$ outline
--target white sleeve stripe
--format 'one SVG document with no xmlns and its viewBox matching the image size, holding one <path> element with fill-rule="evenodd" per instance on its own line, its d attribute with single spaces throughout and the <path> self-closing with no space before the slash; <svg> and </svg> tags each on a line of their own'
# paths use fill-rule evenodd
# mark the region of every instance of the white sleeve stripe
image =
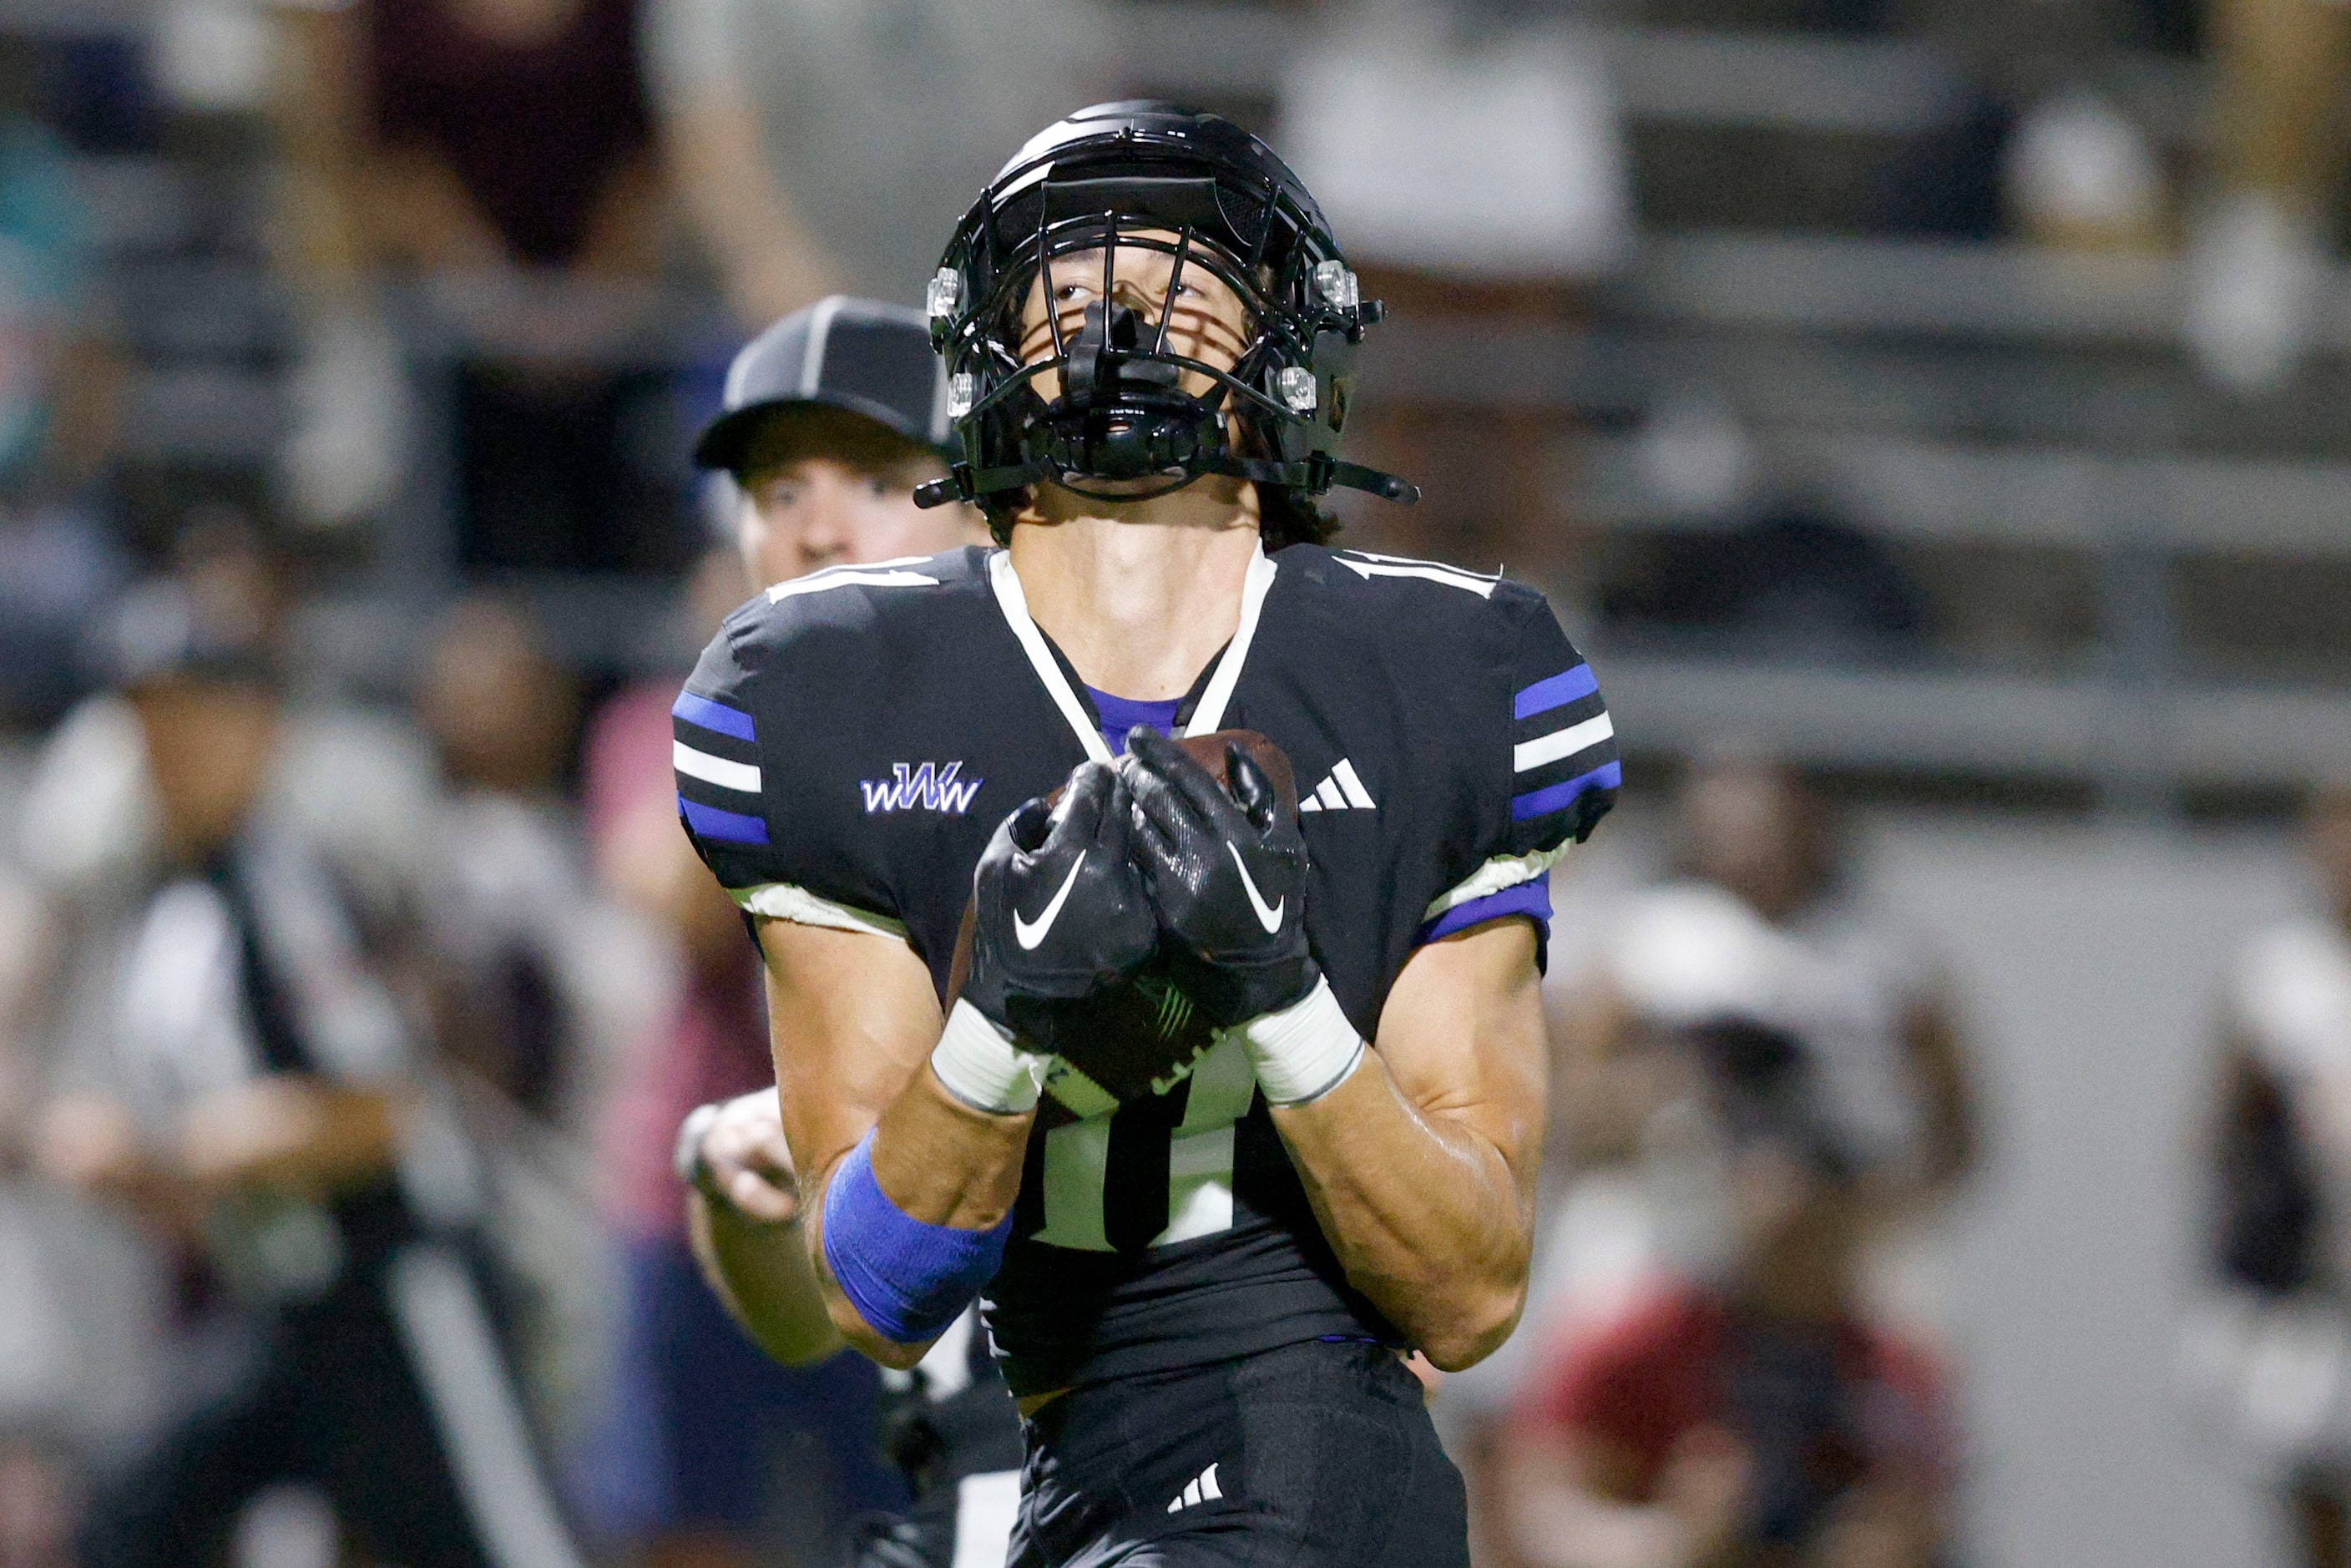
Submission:
<svg viewBox="0 0 2351 1568">
<path fill-rule="evenodd" d="M 826 899 L 795 884 L 774 883 L 727 891 L 739 907 L 753 915 L 801 925 L 904 938 L 907 927 L 901 922 Z"/>
<path fill-rule="evenodd" d="M 1368 580 L 1375 577 L 1420 579 L 1466 591 L 1489 599 L 1499 585 L 1497 580 L 1475 576 L 1455 570 L 1435 565 L 1415 564 L 1391 564 L 1382 561 L 1361 561 L 1336 555 L 1334 559 L 1341 565 Z"/>
<path fill-rule="evenodd" d="M 758 767 L 716 757 L 689 747 L 681 741 L 673 741 L 673 763 L 677 772 L 731 790 L 756 795 L 761 791 L 761 776 Z"/>
<path fill-rule="evenodd" d="M 1613 723 L 1609 715 L 1604 712 L 1594 717 L 1512 747 L 1513 771 L 1524 772 L 1574 754 L 1613 736 Z"/>
<path fill-rule="evenodd" d="M 1520 856 L 1498 856 L 1489 860 L 1461 883 L 1429 904 L 1423 916 L 1423 925 L 1459 905 L 1545 875 L 1566 853 L 1570 844 L 1564 842 L 1552 848 Z"/>
<path fill-rule="evenodd" d="M 768 589 L 767 594 L 771 602 L 779 602 L 788 598 L 850 586 L 889 587 L 935 587 L 940 585 L 939 580 L 909 570 L 866 570 L 841 571 L 832 575 L 819 574 L 778 584 Z"/>
<path fill-rule="evenodd" d="M 1432 567 L 1456 575 L 1498 583 L 1503 580 L 1500 574 L 1481 574 L 1447 563 L 1350 548 L 1337 553 L 1368 561 L 1404 566 Z"/>
</svg>

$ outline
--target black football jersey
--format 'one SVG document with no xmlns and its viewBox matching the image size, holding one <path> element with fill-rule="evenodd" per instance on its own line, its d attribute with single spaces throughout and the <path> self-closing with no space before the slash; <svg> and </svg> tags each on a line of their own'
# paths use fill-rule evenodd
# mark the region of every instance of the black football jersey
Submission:
<svg viewBox="0 0 2351 1568">
<path fill-rule="evenodd" d="M 1612 805 L 1620 775 L 1612 727 L 1593 677 L 1539 594 L 1516 583 L 1426 562 L 1299 545 L 1252 563 L 1238 632 L 1176 716 L 1187 734 L 1243 727 L 1268 735 L 1292 762 L 1310 861 L 1306 896 L 1309 939 L 1343 1009 L 1370 1040 L 1394 979 L 1420 943 L 1505 914 L 1548 919 L 1548 867 Z M 1030 618 L 1007 552 L 970 547 L 935 557 L 830 569 L 775 588 L 728 617 L 675 707 L 679 808 L 699 852 L 738 904 L 755 915 L 902 934 L 944 990 L 977 860 L 997 823 L 1027 799 L 1050 792 L 1082 760 L 1111 756 L 1095 702 Z M 1018 1395 L 1231 1357 L 1322 1335 L 1397 1337 L 1374 1307 L 1349 1286 L 1319 1228 L 1237 1040 L 1223 1040 L 1165 1092 L 1118 1103 L 1084 1097 L 1039 1115 L 1005 1264 L 984 1295 L 989 1333 Z"/>
</svg>

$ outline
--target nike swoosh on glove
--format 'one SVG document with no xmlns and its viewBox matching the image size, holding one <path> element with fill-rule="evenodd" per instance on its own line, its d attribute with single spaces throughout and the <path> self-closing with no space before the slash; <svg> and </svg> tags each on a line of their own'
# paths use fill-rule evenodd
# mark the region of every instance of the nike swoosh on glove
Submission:
<svg viewBox="0 0 2351 1568">
<path fill-rule="evenodd" d="M 1110 765 L 1088 761 L 1074 771 L 1055 803 L 1033 798 L 1008 815 L 993 834 L 975 870 L 971 963 L 960 995 L 986 1016 L 1047 1051 L 1060 1051 L 1055 1005 L 1081 1000 L 1134 972 L 1155 956 L 1160 940 L 1156 922 L 1129 855 L 1130 808 L 1124 785 Z"/>
<path fill-rule="evenodd" d="M 1173 977 L 1211 1021 L 1228 1028 L 1294 1003 L 1312 989 L 1320 974 L 1309 950 L 1303 910 L 1307 853 L 1295 819 L 1266 771 L 1238 741 L 1227 742 L 1224 762 L 1230 792 L 1177 743 L 1139 727 L 1130 735 L 1122 773 L 1133 800 L 1133 854 L 1168 943 L 1167 956 Z"/>
</svg>

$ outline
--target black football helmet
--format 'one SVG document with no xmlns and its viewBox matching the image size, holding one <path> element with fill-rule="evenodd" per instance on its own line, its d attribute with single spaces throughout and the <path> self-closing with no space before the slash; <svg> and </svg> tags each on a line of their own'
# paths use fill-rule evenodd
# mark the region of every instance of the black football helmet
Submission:
<svg viewBox="0 0 2351 1568">
<path fill-rule="evenodd" d="M 1209 474 L 1285 488 L 1301 503 L 1343 485 L 1407 504 L 1419 497 L 1415 486 L 1335 456 L 1347 415 L 1353 351 L 1383 308 L 1364 299 L 1315 201 L 1288 166 L 1258 139 L 1217 115 L 1152 100 L 1092 106 L 1044 130 L 1019 152 L 963 219 L 927 291 L 932 336 L 948 371 L 948 410 L 963 449 L 949 478 L 917 489 L 918 505 L 978 500 L 1048 480 L 1099 499 L 1125 500 L 1171 493 Z M 1172 350 L 1168 335 L 1178 278 L 1195 267 L 1216 276 L 1244 303 L 1250 322 L 1246 350 L 1228 370 Z M 1042 274 L 1050 298 L 1055 267 L 1101 267 L 1102 290 L 1073 333 L 1050 310 L 1053 354 L 1025 365 L 1019 355 L 1019 321 L 1031 283 Z M 1172 256 L 1167 297 L 1155 319 L 1111 299 L 1116 250 L 1127 246 Z M 1049 402 L 1033 384 L 1042 372 L 1056 371 L 1060 395 Z M 1198 396 L 1183 389 L 1186 371 L 1210 382 Z"/>
</svg>

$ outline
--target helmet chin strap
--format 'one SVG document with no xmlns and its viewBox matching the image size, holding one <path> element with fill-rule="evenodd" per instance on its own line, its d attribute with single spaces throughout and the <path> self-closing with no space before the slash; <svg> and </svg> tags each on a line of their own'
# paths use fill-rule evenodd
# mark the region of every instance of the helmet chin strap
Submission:
<svg viewBox="0 0 2351 1568">
<path fill-rule="evenodd" d="M 1209 458 L 1200 465 L 1195 477 L 1213 473 L 1305 490 L 1317 496 L 1335 487 L 1355 489 L 1400 505 L 1416 504 L 1422 496 L 1419 487 L 1397 476 L 1370 467 L 1317 453 L 1303 460 L 1289 463 L 1271 460 L 1238 458 L 1227 455 Z"/>
<path fill-rule="evenodd" d="M 1291 463 L 1207 455 L 1181 465 L 1181 476 L 1165 475 L 1174 481 L 1165 488 L 1137 495 L 1113 495 L 1081 489 L 1084 481 L 1107 482 L 1106 476 L 1079 474 L 1040 462 L 974 471 L 967 463 L 953 465 L 949 476 L 916 486 L 913 497 L 917 507 L 928 508 L 956 502 L 975 502 L 986 496 L 1026 488 L 1040 483 L 1053 483 L 1104 501 L 1129 502 L 1158 498 L 1208 476 L 1230 476 L 1321 494 L 1334 488 L 1353 488 L 1398 504 L 1415 504 L 1420 499 L 1420 488 L 1396 476 L 1364 465 L 1318 455 L 1302 461 Z"/>
</svg>

